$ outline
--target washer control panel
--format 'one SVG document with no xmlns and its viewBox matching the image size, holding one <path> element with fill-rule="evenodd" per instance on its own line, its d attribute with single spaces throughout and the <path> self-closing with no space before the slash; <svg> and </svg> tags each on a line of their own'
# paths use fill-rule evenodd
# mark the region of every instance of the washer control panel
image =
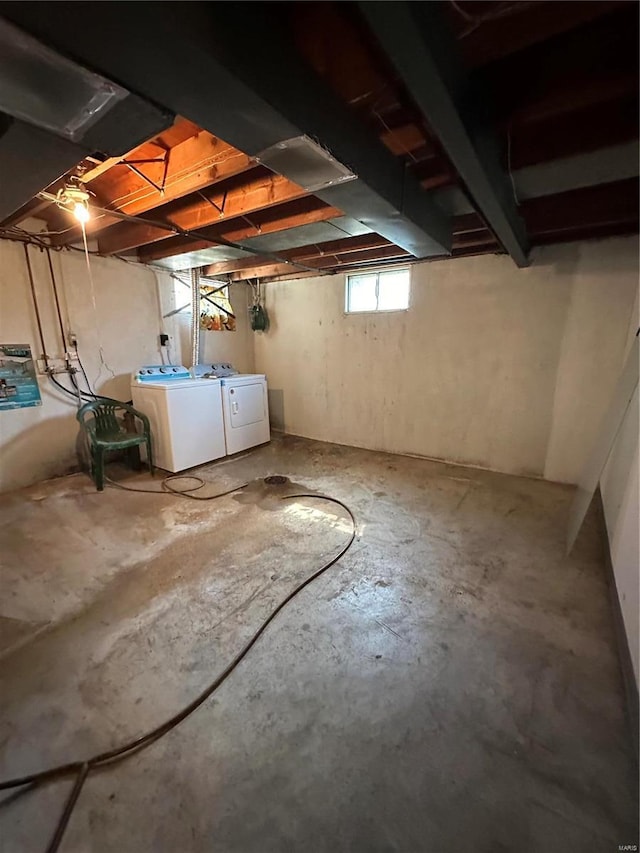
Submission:
<svg viewBox="0 0 640 853">
<path fill-rule="evenodd" d="M 211 364 L 202 364 L 196 365 L 195 370 L 196 376 L 202 376 L 209 375 L 217 377 L 224 377 L 237 375 L 238 371 L 229 363 L 215 363 Z"/>
<path fill-rule="evenodd" d="M 182 380 L 191 378 L 191 374 L 187 368 L 181 365 L 166 365 L 149 365 L 141 367 L 134 375 L 135 381 L 140 382 Z"/>
</svg>

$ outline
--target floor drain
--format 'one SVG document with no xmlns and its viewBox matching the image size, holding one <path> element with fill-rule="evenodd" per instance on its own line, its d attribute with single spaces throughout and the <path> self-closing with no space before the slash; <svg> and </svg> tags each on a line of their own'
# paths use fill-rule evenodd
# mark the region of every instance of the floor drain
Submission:
<svg viewBox="0 0 640 853">
<path fill-rule="evenodd" d="M 264 482 L 268 485 L 283 485 L 289 482 L 289 478 L 285 476 L 281 475 L 272 475 L 264 478 Z"/>
</svg>

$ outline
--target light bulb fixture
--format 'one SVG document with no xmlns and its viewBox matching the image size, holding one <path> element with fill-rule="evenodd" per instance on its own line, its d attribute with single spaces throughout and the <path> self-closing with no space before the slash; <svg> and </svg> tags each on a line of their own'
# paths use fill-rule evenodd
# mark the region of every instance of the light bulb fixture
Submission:
<svg viewBox="0 0 640 853">
<path fill-rule="evenodd" d="M 87 202 L 78 201 L 74 203 L 73 210 L 73 214 L 78 221 L 83 224 L 89 221 L 90 215 Z"/>
<path fill-rule="evenodd" d="M 83 225 L 89 221 L 90 217 L 89 202 L 90 194 L 82 182 L 78 178 L 73 178 L 66 184 L 54 195 L 45 191 L 39 193 L 39 197 L 55 203 L 58 207 L 72 214 Z"/>
</svg>

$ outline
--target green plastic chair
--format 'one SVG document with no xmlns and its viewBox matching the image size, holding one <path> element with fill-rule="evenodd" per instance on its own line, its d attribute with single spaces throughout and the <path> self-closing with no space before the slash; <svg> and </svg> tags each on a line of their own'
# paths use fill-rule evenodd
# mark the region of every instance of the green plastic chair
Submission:
<svg viewBox="0 0 640 853">
<path fill-rule="evenodd" d="M 90 472 L 99 492 L 104 489 L 104 454 L 112 450 L 129 450 L 129 459 L 132 464 L 139 463 L 139 445 L 146 444 L 149 471 L 154 474 L 151 433 L 149 421 L 146 416 L 129 405 L 104 398 L 98 398 L 85 404 L 78 410 L 76 417 L 85 435 L 90 456 Z M 137 431 L 136 419 L 141 422 L 142 432 Z M 119 412 L 123 412 L 122 418 L 117 417 Z"/>
</svg>

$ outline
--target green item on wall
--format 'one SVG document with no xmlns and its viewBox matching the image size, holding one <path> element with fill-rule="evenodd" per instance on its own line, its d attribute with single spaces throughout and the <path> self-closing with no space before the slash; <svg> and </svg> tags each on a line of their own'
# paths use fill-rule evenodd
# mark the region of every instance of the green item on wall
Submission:
<svg viewBox="0 0 640 853">
<path fill-rule="evenodd" d="M 266 311 L 262 305 L 258 303 L 253 305 L 251 308 L 251 328 L 255 331 L 265 331 L 268 327 L 268 317 Z"/>
</svg>

